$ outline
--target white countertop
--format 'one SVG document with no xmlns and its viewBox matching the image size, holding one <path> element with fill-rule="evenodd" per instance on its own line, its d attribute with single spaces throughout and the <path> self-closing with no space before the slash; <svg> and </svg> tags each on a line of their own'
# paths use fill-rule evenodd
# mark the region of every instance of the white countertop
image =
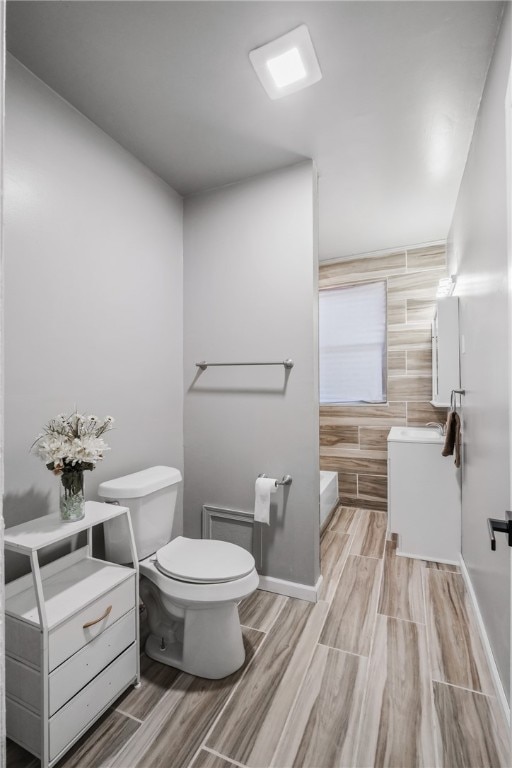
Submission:
<svg viewBox="0 0 512 768">
<path fill-rule="evenodd" d="M 388 442 L 426 443 L 436 444 L 440 445 L 444 444 L 445 436 L 441 435 L 438 429 L 430 427 L 392 427 L 388 435 Z"/>
</svg>

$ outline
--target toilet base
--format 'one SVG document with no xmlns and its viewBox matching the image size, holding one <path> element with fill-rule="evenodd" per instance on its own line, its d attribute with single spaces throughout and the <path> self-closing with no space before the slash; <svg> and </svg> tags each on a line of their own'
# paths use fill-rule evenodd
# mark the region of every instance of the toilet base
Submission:
<svg viewBox="0 0 512 768">
<path fill-rule="evenodd" d="M 148 618 L 151 632 L 145 644 L 146 655 L 155 660 L 184 671 L 195 676 L 211 679 L 221 679 L 233 673 L 241 667 L 245 659 L 245 652 L 237 605 L 234 601 L 206 606 L 185 608 L 183 619 L 177 619 L 167 612 L 162 599 L 152 601 L 147 600 Z M 154 588 L 145 582 L 144 599 L 148 598 L 147 591 L 154 592 Z"/>
<path fill-rule="evenodd" d="M 182 582 L 161 574 L 150 559 L 140 563 L 140 596 L 146 607 L 150 632 L 146 645 L 146 652 L 149 657 L 193 675 L 209 679 L 219 679 L 229 676 L 243 665 L 245 658 L 245 651 L 238 611 L 238 601 L 254 592 L 258 585 L 259 577 L 255 570 L 246 576 L 235 581 L 203 584 Z"/>
<path fill-rule="evenodd" d="M 145 644 L 145 652 L 148 657 L 159 662 L 179 669 L 183 669 L 182 665 L 183 651 L 183 646 L 180 642 L 168 643 L 162 648 L 162 640 L 154 635 L 149 634 Z"/>
</svg>

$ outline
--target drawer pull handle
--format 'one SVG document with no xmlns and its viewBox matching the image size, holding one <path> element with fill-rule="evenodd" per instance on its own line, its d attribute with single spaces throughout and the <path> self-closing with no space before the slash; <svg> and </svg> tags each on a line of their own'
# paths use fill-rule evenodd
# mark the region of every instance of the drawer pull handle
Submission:
<svg viewBox="0 0 512 768">
<path fill-rule="evenodd" d="M 106 609 L 104 613 L 98 618 L 94 620 L 92 620 L 83 624 L 83 628 L 85 629 L 90 627 L 100 622 L 104 619 L 109 615 L 111 611 L 113 606 L 109 605 Z"/>
</svg>

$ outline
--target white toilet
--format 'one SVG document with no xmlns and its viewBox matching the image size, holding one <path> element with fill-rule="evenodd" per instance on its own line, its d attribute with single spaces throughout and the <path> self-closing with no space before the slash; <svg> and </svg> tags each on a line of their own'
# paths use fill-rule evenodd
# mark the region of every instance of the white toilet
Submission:
<svg viewBox="0 0 512 768">
<path fill-rule="evenodd" d="M 183 480 L 178 469 L 158 466 L 102 483 L 98 490 L 100 497 L 129 507 L 140 567 L 140 595 L 147 609 L 150 634 L 145 646 L 145 653 L 154 659 L 197 676 L 214 679 L 222 678 L 236 671 L 244 663 L 245 655 L 238 612 L 238 602 L 256 590 L 259 580 L 252 555 L 237 545 L 215 540 L 191 539 L 180 536 L 170 541 L 179 483 Z M 125 524 L 116 518 L 105 525 L 106 556 L 114 562 L 126 564 L 132 561 Z"/>
</svg>

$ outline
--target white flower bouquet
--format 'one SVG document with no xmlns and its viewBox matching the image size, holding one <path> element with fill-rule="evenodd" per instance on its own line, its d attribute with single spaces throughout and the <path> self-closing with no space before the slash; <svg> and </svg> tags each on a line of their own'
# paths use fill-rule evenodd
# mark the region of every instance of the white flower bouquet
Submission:
<svg viewBox="0 0 512 768">
<path fill-rule="evenodd" d="M 60 415 L 50 420 L 32 446 L 35 452 L 45 463 L 48 469 L 61 478 L 63 492 L 60 505 L 62 519 L 69 520 L 81 519 L 84 514 L 83 475 L 84 470 L 93 470 L 109 448 L 102 436 L 112 428 L 114 420 L 110 415 L 99 421 L 94 415 L 87 416 L 76 412 L 68 416 Z"/>
</svg>

